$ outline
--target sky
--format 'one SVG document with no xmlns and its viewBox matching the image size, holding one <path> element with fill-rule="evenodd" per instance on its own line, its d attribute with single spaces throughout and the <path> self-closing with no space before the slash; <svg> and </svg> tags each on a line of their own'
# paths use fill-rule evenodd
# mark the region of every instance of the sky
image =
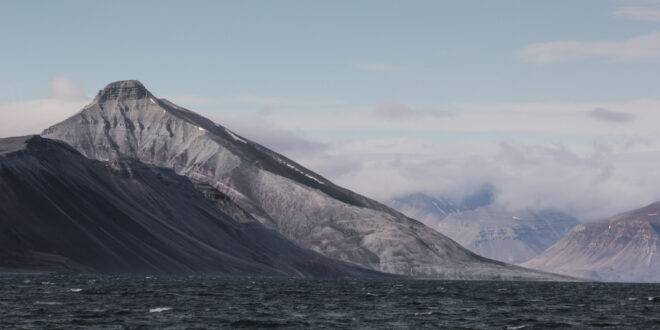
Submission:
<svg viewBox="0 0 660 330">
<path fill-rule="evenodd" d="M 542 1 L 504 0 L 402 1 L 0 1 L 0 117 L 0 137 L 35 133 L 77 112 L 105 85 L 115 80 L 138 79 L 154 94 L 200 113 L 246 137 L 282 153 L 339 184 L 382 201 L 416 192 L 458 200 L 487 182 L 496 188 L 496 203 L 507 209 L 552 209 L 567 212 L 585 221 L 604 217 L 660 200 L 660 107 L 660 0 L 564 0 Z"/>
</svg>

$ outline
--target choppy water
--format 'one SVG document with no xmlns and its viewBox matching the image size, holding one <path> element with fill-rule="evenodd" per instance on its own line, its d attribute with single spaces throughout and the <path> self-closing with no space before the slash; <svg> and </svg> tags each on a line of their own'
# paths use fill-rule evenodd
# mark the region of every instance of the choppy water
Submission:
<svg viewBox="0 0 660 330">
<path fill-rule="evenodd" d="M 507 328 L 511 329 L 573 327 L 577 328 L 606 327 L 651 329 L 660 327 L 660 285 L 652 284 L 490 282 L 387 280 L 310 280 L 251 278 L 193 278 L 125 277 L 79 275 L 0 275 L 0 328 L 74 328 L 78 327 L 101 328 L 239 328 L 243 327 L 322 328 Z"/>
</svg>

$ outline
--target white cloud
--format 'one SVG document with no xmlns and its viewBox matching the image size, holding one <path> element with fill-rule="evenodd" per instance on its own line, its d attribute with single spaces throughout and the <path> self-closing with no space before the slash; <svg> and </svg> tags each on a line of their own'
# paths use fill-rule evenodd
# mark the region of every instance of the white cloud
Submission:
<svg viewBox="0 0 660 330">
<path fill-rule="evenodd" d="M 387 116 L 371 107 L 336 108 L 329 111 L 304 111 L 292 113 L 274 112 L 268 116 L 276 124 L 286 130 L 311 132 L 318 131 L 330 132 L 334 131 L 350 133 L 371 130 L 398 132 L 407 131 L 417 134 L 450 133 L 477 133 L 488 134 L 505 133 L 544 134 L 557 136 L 570 135 L 658 137 L 659 133 L 655 124 L 660 121 L 660 100 L 636 100 L 638 101 L 611 103 L 535 103 L 521 104 L 456 104 L 443 107 L 450 110 L 451 114 L 435 115 L 426 114 L 409 116 L 402 120 L 392 120 L 392 113 Z M 596 122 L 592 116 L 584 115 L 597 108 L 609 109 L 614 112 L 628 114 L 637 120 L 626 122 L 624 126 L 620 122 L 600 120 Z M 398 105 L 399 110 L 390 110 L 400 118 L 403 114 L 416 111 L 404 105 Z"/>
<path fill-rule="evenodd" d="M 409 71 L 409 68 L 402 66 L 393 65 L 375 61 L 353 61 L 348 64 L 358 69 L 363 71 L 384 72 L 400 72 Z"/>
<path fill-rule="evenodd" d="M 186 94 L 173 94 L 162 97 L 178 105 L 185 106 L 185 107 L 204 106 L 216 105 L 222 102 L 212 98 L 198 95 Z"/>
<path fill-rule="evenodd" d="M 655 8 L 641 7 L 626 7 L 616 10 L 613 14 L 614 17 L 625 19 L 645 21 L 653 21 L 660 22 L 660 9 Z"/>
<path fill-rule="evenodd" d="M 250 95 L 242 95 L 230 100 L 239 103 L 254 104 L 272 106 L 335 106 L 344 104 L 343 101 L 335 99 L 318 99 L 314 100 L 282 97 L 274 96 L 270 97 Z"/>
<path fill-rule="evenodd" d="M 586 114 L 592 118 L 599 120 L 613 122 L 628 122 L 634 119 L 634 115 L 629 114 L 624 112 L 618 112 L 602 108 L 596 108 Z"/>
<path fill-rule="evenodd" d="M 533 63 L 548 63 L 577 61 L 593 59 L 612 61 L 633 61 L 656 60 L 660 60 L 660 31 L 648 34 L 639 36 L 627 40 L 617 41 L 559 41 L 531 44 L 524 47 L 519 53 L 523 60 Z"/>
<path fill-rule="evenodd" d="M 422 116 L 452 116 L 452 114 L 446 111 L 421 109 L 414 109 L 403 104 L 395 102 L 389 102 L 378 105 L 375 109 L 375 112 L 380 116 L 386 118 L 395 120 L 408 119 L 415 117 Z"/>
<path fill-rule="evenodd" d="M 511 209 L 529 208 L 536 209 L 551 208 L 570 213 L 584 219 L 595 219 L 637 207 L 660 198 L 660 172 L 653 166 L 660 161 L 660 135 L 655 124 L 660 121 L 660 100 L 638 100 L 629 102 L 609 103 L 458 104 L 445 107 L 452 110 L 452 116 L 432 116 L 402 104 L 387 104 L 375 107 L 338 108 L 323 112 L 273 112 L 259 124 L 252 127 L 228 126 L 246 137 L 257 136 L 265 128 L 275 129 L 280 134 L 289 131 L 309 142 L 324 141 L 316 146 L 312 143 L 295 150 L 295 160 L 339 184 L 376 199 L 385 200 L 398 195 L 421 192 L 458 198 L 471 193 L 485 183 L 491 183 L 498 190 L 497 203 Z M 307 145 L 292 138 L 279 145 L 265 144 L 275 150 L 289 153 L 295 144 Z M 265 136 L 255 140 L 268 143 L 271 138 Z M 405 115 L 406 120 L 392 120 L 392 116 L 400 118 Z M 481 138 L 467 142 L 472 136 Z M 382 114 L 383 107 L 387 108 L 386 115 Z"/>
<path fill-rule="evenodd" d="M 251 115 L 247 116 L 233 116 L 214 113 L 205 113 L 203 115 L 245 137 L 288 156 L 305 155 L 309 155 L 316 154 L 328 147 L 325 143 L 308 138 L 301 134 L 296 134 L 292 132 L 278 128 L 273 122 L 258 116 Z"/>
<path fill-rule="evenodd" d="M 86 104 L 89 100 L 69 99 L 62 99 L 51 98 L 36 100 L 11 102 L 0 104 L 0 137 L 19 136 L 33 134 L 39 134 L 42 130 L 67 118 L 74 114 Z"/>
<path fill-rule="evenodd" d="M 0 104 L 0 137 L 6 137 L 33 134 L 39 134 L 44 129 L 71 116 L 89 102 L 81 88 L 66 77 L 57 77 L 50 82 L 49 86 L 51 97 L 42 99 L 9 102 Z"/>
<path fill-rule="evenodd" d="M 590 220 L 604 217 L 645 205 L 660 198 L 660 187 L 656 184 L 660 179 L 660 173 L 652 167 L 660 158 L 660 150 L 653 149 L 633 151 L 622 146 L 609 144 L 594 144 L 583 152 L 565 145 L 547 145 L 504 142 L 469 150 L 435 144 L 427 141 L 403 138 L 399 139 L 374 139 L 337 145 L 320 156 L 302 157 L 299 162 L 342 185 L 370 197 L 385 201 L 395 196 L 421 192 L 433 195 L 459 199 L 473 192 L 485 183 L 492 184 L 498 192 L 495 202 L 502 207 L 512 210 L 527 209 L 537 210 L 554 209 L 578 216 L 581 220 Z"/>
<path fill-rule="evenodd" d="M 66 77 L 62 76 L 58 76 L 53 79 L 49 84 L 49 88 L 50 96 L 54 98 L 61 98 L 82 99 L 86 99 L 87 97 L 82 89 L 82 88 Z"/>
</svg>

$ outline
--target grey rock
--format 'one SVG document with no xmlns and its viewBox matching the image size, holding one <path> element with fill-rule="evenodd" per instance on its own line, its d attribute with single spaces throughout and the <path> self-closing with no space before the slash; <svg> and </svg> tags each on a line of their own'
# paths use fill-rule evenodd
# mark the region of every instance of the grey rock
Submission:
<svg viewBox="0 0 660 330">
<path fill-rule="evenodd" d="M 640 282 L 660 282 L 660 201 L 645 207 L 624 213 L 601 221 L 592 222 L 578 225 L 562 239 L 538 256 L 522 265 L 569 275 L 605 281 Z"/>
<path fill-rule="evenodd" d="M 72 117 L 45 130 L 43 136 L 67 142 L 87 157 L 103 160 L 131 157 L 137 158 L 146 163 L 174 169 L 178 173 L 195 180 L 205 182 L 227 195 L 244 210 L 260 222 L 277 230 L 303 247 L 319 252 L 327 256 L 384 272 L 434 278 L 465 279 L 531 279 L 535 280 L 562 279 L 552 275 L 525 269 L 490 260 L 476 255 L 434 230 L 380 203 L 335 185 L 325 178 L 280 155 L 197 114 L 163 99 L 156 98 L 138 81 L 121 81 L 110 84 L 99 92 L 94 101 Z"/>
<path fill-rule="evenodd" d="M 0 150 L 13 150 L 0 155 L 0 272 L 50 272 L 57 271 L 116 273 L 249 275 L 308 277 L 380 277 L 386 275 L 325 257 L 296 245 L 278 233 L 255 221 L 237 222 L 218 209 L 215 202 L 205 197 L 188 178 L 178 175 L 171 170 L 144 164 L 134 159 L 118 159 L 108 162 L 90 160 L 66 144 L 59 141 L 33 136 L 0 140 Z"/>
</svg>

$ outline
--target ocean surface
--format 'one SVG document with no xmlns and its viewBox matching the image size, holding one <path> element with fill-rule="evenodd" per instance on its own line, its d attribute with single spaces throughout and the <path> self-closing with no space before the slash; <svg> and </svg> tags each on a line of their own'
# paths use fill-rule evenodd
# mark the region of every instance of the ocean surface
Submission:
<svg viewBox="0 0 660 330">
<path fill-rule="evenodd" d="M 290 328 L 398 329 L 473 328 L 535 329 L 540 328 L 599 328 L 603 327 L 649 329 L 660 328 L 660 284 L 498 282 L 480 281 L 350 280 L 322 280 L 255 278 L 164 277 L 73 275 L 0 275 L 0 329 L 29 328 Z"/>
</svg>

